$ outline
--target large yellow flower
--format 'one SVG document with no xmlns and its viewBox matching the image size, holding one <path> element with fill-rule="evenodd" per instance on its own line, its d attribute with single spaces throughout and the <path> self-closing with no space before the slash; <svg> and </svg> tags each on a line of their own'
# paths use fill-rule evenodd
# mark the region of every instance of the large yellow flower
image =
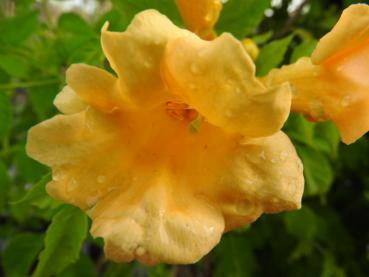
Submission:
<svg viewBox="0 0 369 277">
<path fill-rule="evenodd" d="M 339 129 L 343 142 L 348 144 L 354 142 L 369 130 L 369 6 L 364 4 L 356 4 L 346 9 L 332 31 L 322 38 L 310 58 L 302 58 L 294 64 L 273 70 L 269 74 L 264 80 L 268 85 L 282 83 L 288 81 L 293 85 L 295 92 L 292 103 L 292 110 L 303 113 L 313 120 L 320 121 L 331 119 Z"/>
<path fill-rule="evenodd" d="M 102 46 L 111 66 L 117 73 L 116 77 L 101 69 L 81 64 L 71 66 L 67 72 L 67 87 L 55 98 L 55 104 L 62 113 L 32 128 L 29 132 L 27 150 L 30 156 L 52 168 L 54 178 L 47 186 L 48 193 L 58 199 L 77 206 L 86 211 L 93 221 L 91 232 L 94 236 L 104 238 L 106 255 L 116 261 L 130 261 L 136 259 L 143 263 L 192 263 L 197 261 L 217 244 L 223 232 L 254 221 L 264 212 L 271 213 L 299 208 L 303 189 L 302 166 L 289 139 L 279 130 L 288 116 L 291 96 L 288 84 L 268 88 L 255 78 L 254 66 L 241 43 L 226 33 L 210 43 L 187 31 L 177 28 L 164 16 L 153 10 L 138 13 L 125 33 L 108 32 L 106 25 L 102 32 Z"/>
</svg>

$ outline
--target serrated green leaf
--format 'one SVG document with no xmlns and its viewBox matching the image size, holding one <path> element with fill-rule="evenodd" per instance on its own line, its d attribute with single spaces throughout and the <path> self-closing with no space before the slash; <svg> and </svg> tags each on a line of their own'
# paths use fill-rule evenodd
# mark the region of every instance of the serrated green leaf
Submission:
<svg viewBox="0 0 369 277">
<path fill-rule="evenodd" d="M 264 12 L 270 5 L 270 0 L 228 0 L 224 5 L 219 19 L 215 27 L 218 33 L 229 32 L 235 36 L 240 39 L 245 37 L 251 34 L 255 33 L 257 27 L 264 18 Z"/>
<path fill-rule="evenodd" d="M 43 236 L 39 234 L 22 233 L 13 237 L 7 243 L 4 252 L 3 264 L 5 275 L 8 277 L 16 277 L 29 276 L 28 274 L 30 270 L 32 265 L 36 258 L 38 253 L 41 251 L 43 243 Z"/>
<path fill-rule="evenodd" d="M 262 47 L 260 53 L 256 62 L 256 70 L 258 76 L 264 76 L 272 69 L 279 66 L 282 62 L 294 35 L 290 35 L 282 39 L 276 40 Z"/>
<path fill-rule="evenodd" d="M 58 274 L 69 265 L 77 261 L 79 257 L 81 246 L 87 234 L 87 216 L 79 209 L 72 206 L 64 206 L 53 218 L 51 223 L 46 232 L 45 247 L 39 257 L 39 261 L 35 270 L 32 276 L 37 277 L 52 276 Z"/>
<path fill-rule="evenodd" d="M 8 136 L 12 127 L 12 110 L 10 101 L 10 97 L 4 92 L 0 90 L 0 139 L 4 138 Z"/>
<path fill-rule="evenodd" d="M 324 194 L 329 191 L 329 189 L 333 181 L 334 175 L 332 167 L 329 160 L 327 156 L 316 150 L 308 146 L 302 145 L 295 145 L 299 156 L 302 160 L 304 168 L 304 173 L 306 185 L 305 187 L 304 196 L 309 196 L 320 195 Z"/>
</svg>

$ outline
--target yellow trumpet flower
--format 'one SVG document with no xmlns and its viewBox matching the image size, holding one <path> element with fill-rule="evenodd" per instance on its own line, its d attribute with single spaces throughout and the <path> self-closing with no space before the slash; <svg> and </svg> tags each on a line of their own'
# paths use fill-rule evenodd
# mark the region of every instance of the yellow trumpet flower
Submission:
<svg viewBox="0 0 369 277">
<path fill-rule="evenodd" d="M 332 120 L 339 129 L 343 142 L 349 144 L 357 140 L 369 130 L 369 6 L 364 4 L 352 5 L 346 9 L 332 31 L 322 38 L 310 58 L 302 58 L 294 64 L 273 70 L 264 78 L 264 82 L 269 85 L 282 83 L 287 81 L 291 83 L 295 92 L 292 101 L 292 110 L 303 113 L 309 118 L 316 121 Z"/>
<path fill-rule="evenodd" d="M 269 88 L 256 79 L 254 65 L 240 42 L 227 33 L 210 42 L 201 39 L 189 31 L 177 28 L 164 16 L 151 9 L 138 14 L 125 32 L 111 32 L 104 26 L 101 39 L 104 52 L 117 76 L 98 68 L 83 64 L 72 65 L 67 72 L 67 85 L 55 99 L 55 104 L 62 113 L 33 127 L 28 134 L 27 151 L 30 156 L 52 168 L 53 179 L 47 186 L 48 193 L 55 198 L 83 209 L 92 219 L 92 236 L 104 238 L 106 257 L 118 262 L 128 262 L 135 259 L 148 265 L 160 262 L 179 264 L 196 262 L 216 245 L 224 232 L 254 221 L 263 213 L 272 213 L 299 208 L 303 191 L 303 177 L 301 163 L 290 140 L 280 130 L 289 113 L 291 94 L 289 85 L 285 84 Z M 195 131 L 188 129 L 195 119 L 202 122 Z"/>
</svg>

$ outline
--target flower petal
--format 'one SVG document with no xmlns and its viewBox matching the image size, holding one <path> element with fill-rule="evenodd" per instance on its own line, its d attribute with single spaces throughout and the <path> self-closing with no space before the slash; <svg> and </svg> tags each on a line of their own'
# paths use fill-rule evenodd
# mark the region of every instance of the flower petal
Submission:
<svg viewBox="0 0 369 277">
<path fill-rule="evenodd" d="M 202 40 L 196 37 L 183 37 L 169 42 L 165 55 L 163 70 L 164 75 L 170 89 L 178 94 L 189 104 L 201 113 L 211 123 L 232 132 L 239 132 L 248 137 L 254 137 L 270 135 L 280 130 L 288 116 L 291 102 L 291 92 L 288 84 L 284 84 L 267 89 L 255 76 L 255 67 L 251 59 L 247 54 L 241 43 L 229 34 L 224 34 L 211 42 Z"/>
<path fill-rule="evenodd" d="M 349 52 L 355 51 L 355 48 L 365 43 L 369 44 L 369 6 L 366 4 L 354 4 L 345 9 L 337 23 L 331 31 L 321 39 L 312 55 L 312 60 L 314 64 L 319 64 L 330 58 L 336 57 Z"/>
<path fill-rule="evenodd" d="M 165 46 L 170 39 L 185 35 L 190 35 L 190 33 L 175 26 L 168 18 L 154 10 L 147 10 L 136 15 L 131 23 L 125 32 L 121 33 L 107 31 L 107 25 L 103 28 L 101 38 L 103 50 L 109 61 L 111 66 L 119 76 L 121 87 L 125 88 L 128 99 L 133 103 L 140 106 L 151 107 L 163 102 L 168 98 L 169 93 L 165 85 L 162 81 L 160 73 L 160 65 Z"/>
<path fill-rule="evenodd" d="M 187 28 L 201 37 L 205 39 L 208 38 L 213 38 L 212 35 L 213 28 L 219 17 L 222 6 L 222 2 L 219 0 L 204 0 L 200 1 L 196 0 L 176 0 L 177 7 L 184 21 Z"/>
<path fill-rule="evenodd" d="M 109 112 L 116 108 L 124 106 L 124 94 L 120 92 L 122 91 L 118 84 L 118 80 L 106 71 L 96 67 L 83 64 L 74 64 L 67 70 L 66 75 L 67 83 L 78 95 L 83 101 L 96 108 L 103 111 Z"/>
<path fill-rule="evenodd" d="M 226 223 L 226 231 L 253 221 L 260 216 L 261 212 L 272 213 L 296 209 L 300 208 L 302 195 L 303 195 L 304 183 L 302 163 L 298 157 L 293 145 L 287 136 L 283 132 L 279 132 L 271 136 L 262 138 L 243 140 L 237 148 L 235 148 L 233 156 L 229 159 L 230 163 L 225 167 L 227 169 L 219 185 L 220 189 L 219 194 L 220 199 L 218 202 L 222 207 Z"/>
<path fill-rule="evenodd" d="M 65 114 L 72 114 L 80 112 L 84 110 L 87 106 L 81 99 L 69 86 L 65 86 L 62 90 L 56 97 L 54 100 L 54 104 L 58 109 L 61 112 Z"/>
<path fill-rule="evenodd" d="M 369 84 L 368 80 L 365 76 L 369 76 L 369 47 L 354 53 L 348 58 L 321 65 L 314 65 L 309 58 L 302 58 L 292 65 L 284 66 L 280 69 L 274 69 L 262 80 L 268 85 L 276 85 L 287 81 L 290 82 L 296 93 L 293 96 L 291 109 L 296 112 L 300 112 L 304 114 L 310 119 L 314 121 L 319 121 L 332 120 L 339 130 L 342 142 L 349 144 L 354 142 L 369 130 Z"/>
<path fill-rule="evenodd" d="M 156 175 L 158 179 L 145 179 L 147 190 L 143 191 L 138 189 L 133 193 L 125 193 L 113 192 L 96 205 L 90 213 L 93 223 L 91 232 L 96 237 L 103 237 L 105 241 L 105 253 L 111 259 L 117 262 L 129 262 L 135 259 L 146 264 L 153 264 L 159 262 L 175 264 L 194 263 L 211 250 L 219 241 L 224 229 L 224 221 L 219 210 L 208 204 L 203 199 L 184 194 L 179 195 L 172 186 L 173 180 L 169 177 Z"/>
</svg>

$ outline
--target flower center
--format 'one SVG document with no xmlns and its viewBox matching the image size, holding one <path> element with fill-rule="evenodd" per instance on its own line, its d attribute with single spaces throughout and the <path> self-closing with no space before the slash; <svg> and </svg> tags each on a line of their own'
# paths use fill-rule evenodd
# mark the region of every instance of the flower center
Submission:
<svg viewBox="0 0 369 277">
<path fill-rule="evenodd" d="M 183 120 L 190 121 L 194 120 L 198 115 L 197 111 L 188 105 L 184 103 L 169 101 L 166 104 L 166 111 L 169 116 L 175 119 L 183 121 Z"/>
</svg>

